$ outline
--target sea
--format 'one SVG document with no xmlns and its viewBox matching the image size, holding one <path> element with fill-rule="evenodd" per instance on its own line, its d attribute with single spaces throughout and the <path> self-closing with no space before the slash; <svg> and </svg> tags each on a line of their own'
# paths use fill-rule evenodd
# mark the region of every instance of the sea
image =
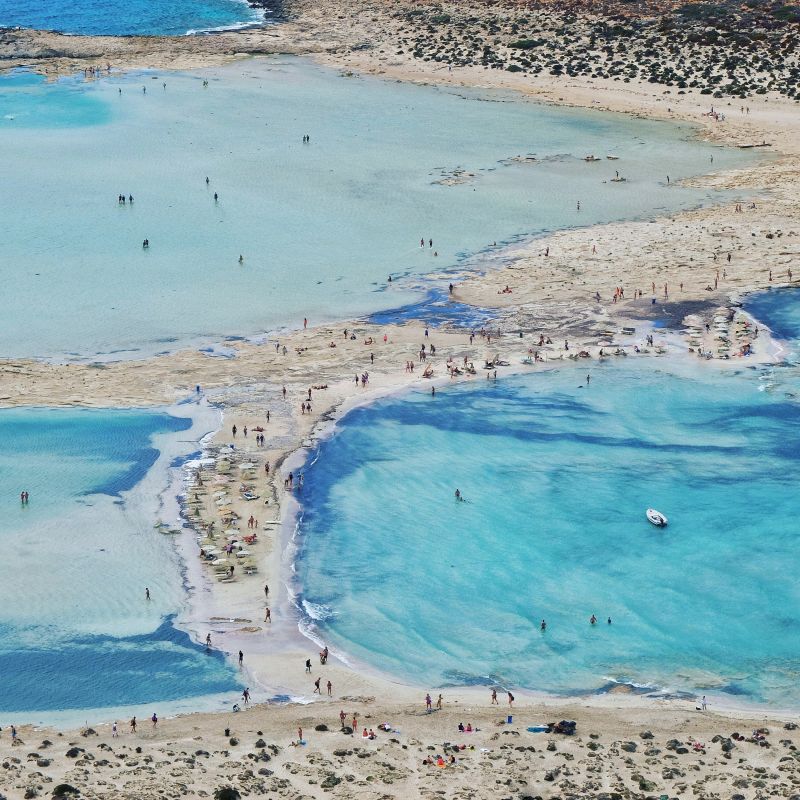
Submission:
<svg viewBox="0 0 800 800">
<path fill-rule="evenodd" d="M 307 631 L 346 657 L 427 686 L 474 685 L 524 687 L 567 697 L 622 690 L 660 696 L 706 694 L 723 702 L 798 708 L 800 659 L 796 471 L 800 450 L 800 375 L 795 362 L 724 369 L 680 359 L 646 357 L 542 369 L 494 382 L 480 374 L 473 383 L 412 392 L 351 411 L 313 454 L 305 476 L 298 530 L 298 601 Z M 749 298 L 745 306 L 785 337 L 785 352 L 796 352 L 800 337 L 800 298 L 797 291 L 773 291 Z M 644 516 L 650 506 L 668 515 L 668 527 L 657 529 Z"/>
<path fill-rule="evenodd" d="M 261 9 L 253 8 L 244 0 L 112 0 L 104 2 L 77 3 L 71 0 L 0 0 L 0 27 L 18 27 L 57 31 L 62 33 L 74 34 L 128 36 L 137 35 L 178 36 L 187 34 L 239 29 L 263 24 L 270 16 Z"/>
</svg>

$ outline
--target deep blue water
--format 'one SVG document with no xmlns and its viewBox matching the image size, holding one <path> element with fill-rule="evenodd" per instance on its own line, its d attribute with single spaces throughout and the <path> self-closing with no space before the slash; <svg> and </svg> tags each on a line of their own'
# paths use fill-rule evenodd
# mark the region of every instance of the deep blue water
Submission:
<svg viewBox="0 0 800 800">
<path fill-rule="evenodd" d="M 50 631 L 34 628 L 21 632 L 7 626 L 0 626 L 0 672 L 4 689 L 0 695 L 0 712 L 63 710 L 149 704 L 145 710 L 158 710 L 157 704 L 197 696 L 237 691 L 237 684 L 222 654 L 217 651 L 208 651 L 192 642 L 188 635 L 176 629 L 171 618 L 166 618 L 153 633 L 127 637 L 95 636 L 76 636 L 65 641 L 59 637 L 49 645 Z M 42 640 L 42 645 L 28 644 L 30 638 Z"/>
<path fill-rule="evenodd" d="M 775 335 L 784 340 L 800 340 L 800 291 L 796 289 L 774 289 L 767 291 L 755 293 L 747 296 L 744 306 L 751 314 L 768 325 Z"/>
<path fill-rule="evenodd" d="M 244 0 L 114 0 L 79 2 L 72 0 L 0 0 L 0 27 L 16 26 L 59 31 L 65 33 L 99 35 L 182 35 L 188 32 L 241 27 L 248 24 L 256 24 L 263 20 L 263 12 L 250 8 Z"/>
</svg>

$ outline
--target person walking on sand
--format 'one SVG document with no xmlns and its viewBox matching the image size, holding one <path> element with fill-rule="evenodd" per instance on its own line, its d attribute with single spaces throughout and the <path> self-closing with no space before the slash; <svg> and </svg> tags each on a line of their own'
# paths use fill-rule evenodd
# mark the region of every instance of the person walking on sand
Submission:
<svg viewBox="0 0 800 800">
<path fill-rule="evenodd" d="M 305 663 L 305 669 L 306 673 L 311 673 L 311 669 L 312 665 L 311 659 L 307 659 Z"/>
<path fill-rule="evenodd" d="M 303 742 L 303 732 L 302 727 L 299 726 L 297 730 L 298 730 L 298 742 L 301 743 Z"/>
<path fill-rule="evenodd" d="M 246 687 L 243 691 L 242 695 L 243 701 L 245 705 L 248 705 L 250 700 L 250 696 L 249 687 Z"/>
<path fill-rule="evenodd" d="M 131 719 L 129 724 L 130 726 L 131 733 L 134 734 L 136 733 L 137 721 L 135 716 L 134 715 Z"/>
<path fill-rule="evenodd" d="M 151 718 L 152 725 L 154 730 L 157 726 L 158 722 L 158 718 L 156 713 L 154 712 Z"/>
<path fill-rule="evenodd" d="M 707 700 L 705 695 L 703 695 L 701 701 L 701 709 L 704 711 L 708 710 L 707 709 Z"/>
<path fill-rule="evenodd" d="M 206 650 L 211 649 L 211 635 L 209 631 L 207 634 L 205 644 L 206 642 Z"/>
<path fill-rule="evenodd" d="M 271 623 L 271 611 L 268 605 L 265 609 L 265 620 L 263 621 Z"/>
<path fill-rule="evenodd" d="M 438 696 L 436 706 L 437 710 L 441 710 L 443 706 L 443 695 L 440 693 Z"/>
<path fill-rule="evenodd" d="M 327 693 L 329 697 L 332 697 L 332 683 L 329 679 L 327 682 Z"/>
<path fill-rule="evenodd" d="M 513 704 L 515 699 L 513 694 L 509 691 L 507 692 L 508 698 L 508 702 L 509 708 L 513 708 Z"/>
<path fill-rule="evenodd" d="M 426 711 L 430 713 L 432 710 L 432 699 L 429 693 L 426 696 L 425 701 Z"/>
<path fill-rule="evenodd" d="M 269 586 L 266 584 L 265 583 L 264 589 L 265 597 L 268 598 L 269 596 Z"/>
<path fill-rule="evenodd" d="M 491 705 L 499 705 L 499 704 L 497 696 L 497 690 L 493 688 L 491 692 Z"/>
<path fill-rule="evenodd" d="M 118 732 L 117 723 L 115 720 L 112 725 L 112 738 L 117 738 L 118 736 Z"/>
<path fill-rule="evenodd" d="M 320 686 L 321 680 L 320 676 L 315 680 L 314 685 L 315 687 L 313 693 L 321 694 Z"/>
<path fill-rule="evenodd" d="M 145 589 L 145 596 L 147 601 L 149 601 L 151 599 L 150 592 L 149 588 L 147 586 Z"/>
</svg>

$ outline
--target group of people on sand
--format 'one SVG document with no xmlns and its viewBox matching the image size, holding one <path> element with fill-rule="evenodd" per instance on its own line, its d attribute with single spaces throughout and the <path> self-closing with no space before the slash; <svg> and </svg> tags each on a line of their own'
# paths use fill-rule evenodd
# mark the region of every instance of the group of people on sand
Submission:
<svg viewBox="0 0 800 800">
<path fill-rule="evenodd" d="M 497 689 L 492 688 L 491 693 L 491 705 L 499 705 Z M 511 691 L 507 691 L 507 700 L 509 708 L 513 708 L 513 704 L 515 700 L 514 696 Z"/>
</svg>

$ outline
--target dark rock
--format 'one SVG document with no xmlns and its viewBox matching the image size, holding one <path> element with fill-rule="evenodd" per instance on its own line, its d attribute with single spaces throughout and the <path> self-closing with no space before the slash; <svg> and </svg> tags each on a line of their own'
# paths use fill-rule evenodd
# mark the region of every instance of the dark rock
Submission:
<svg viewBox="0 0 800 800">
<path fill-rule="evenodd" d="M 648 730 L 647 730 L 640 733 L 640 738 L 644 740 L 650 740 L 654 738 L 654 736 L 652 732 Z"/>
<path fill-rule="evenodd" d="M 38 758 L 36 764 L 37 762 L 37 766 L 44 768 L 48 767 L 52 763 L 50 759 L 44 758 Z"/>
<path fill-rule="evenodd" d="M 354 731 L 352 727 L 347 726 L 343 726 L 341 730 L 345 735 L 352 735 Z"/>
<path fill-rule="evenodd" d="M 76 747 L 72 747 L 65 754 L 67 758 L 78 758 L 81 754 L 85 752 L 85 750 L 81 748 Z"/>
<path fill-rule="evenodd" d="M 64 783 L 58 785 L 54 788 L 52 793 L 53 797 L 58 798 L 76 796 L 80 794 L 78 789 L 68 784 Z"/>
<path fill-rule="evenodd" d="M 239 744 L 239 740 L 235 737 L 231 737 L 228 743 L 232 746 L 236 746 Z"/>
<path fill-rule="evenodd" d="M 259 748 L 265 748 L 266 746 L 266 742 L 262 739 L 264 738 L 259 738 L 255 743 L 254 747 Z"/>
<path fill-rule="evenodd" d="M 89 727 L 81 732 L 81 736 L 85 737 L 96 736 L 98 735 L 96 731 L 93 728 Z"/>
<path fill-rule="evenodd" d="M 229 787 L 222 787 L 214 791 L 214 800 L 240 800 L 241 795 L 235 788 Z"/>
<path fill-rule="evenodd" d="M 327 725 L 323 723 L 315 726 L 315 731 L 324 732 L 328 731 L 329 729 Z"/>
<path fill-rule="evenodd" d="M 334 788 L 336 786 L 341 783 L 341 779 L 336 776 L 336 775 L 332 773 L 327 775 L 324 780 L 320 783 L 320 787 L 324 789 Z"/>
<path fill-rule="evenodd" d="M 622 742 L 620 746 L 623 751 L 631 753 L 636 752 L 637 748 L 637 744 L 631 740 L 627 742 Z"/>
</svg>

